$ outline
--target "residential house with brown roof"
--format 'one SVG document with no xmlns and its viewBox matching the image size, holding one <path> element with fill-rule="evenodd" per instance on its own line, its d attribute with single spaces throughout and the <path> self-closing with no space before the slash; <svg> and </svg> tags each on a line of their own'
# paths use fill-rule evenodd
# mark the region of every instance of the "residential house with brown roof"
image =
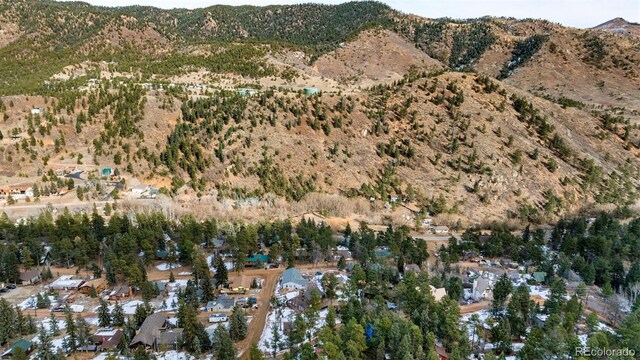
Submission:
<svg viewBox="0 0 640 360">
<path fill-rule="evenodd" d="M 30 285 L 37 284 L 41 282 L 41 275 L 40 271 L 36 268 L 20 273 L 20 277 L 21 283 L 24 285 Z"/>
</svg>

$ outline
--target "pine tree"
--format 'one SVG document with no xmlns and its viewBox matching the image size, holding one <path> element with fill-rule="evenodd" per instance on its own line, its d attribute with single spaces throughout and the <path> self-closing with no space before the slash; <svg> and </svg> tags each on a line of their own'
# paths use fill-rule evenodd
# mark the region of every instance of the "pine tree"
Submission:
<svg viewBox="0 0 640 360">
<path fill-rule="evenodd" d="M 50 333 L 52 336 L 56 336 L 60 335 L 60 330 L 58 324 L 57 318 L 55 316 L 53 312 L 51 312 L 49 320 L 50 329 Z"/>
<path fill-rule="evenodd" d="M 512 284 L 506 273 L 500 277 L 495 286 L 493 290 L 493 294 L 492 311 L 496 313 L 503 310 L 504 304 L 508 296 L 512 290 Z"/>
<path fill-rule="evenodd" d="M 226 287 L 228 284 L 228 271 L 224 262 L 223 257 L 219 255 L 214 258 L 213 263 L 215 269 L 214 280 L 215 278 L 216 287 Z"/>
<path fill-rule="evenodd" d="M 116 302 L 116 303 L 113 310 L 112 321 L 111 321 L 114 326 L 123 326 L 125 321 L 125 315 L 122 307 L 120 303 L 121 302 Z"/>
<path fill-rule="evenodd" d="M 0 297 L 0 344 L 5 344 L 16 335 L 19 329 L 16 328 L 17 322 L 16 313 L 13 307 L 9 303 L 6 299 Z"/>
<path fill-rule="evenodd" d="M 108 303 L 103 299 L 100 300 L 100 305 L 98 309 L 98 316 L 99 326 L 102 327 L 108 327 L 112 324 L 110 323 L 112 322 Z"/>
<path fill-rule="evenodd" d="M 265 360 L 265 356 L 255 343 L 253 343 L 250 348 L 249 356 L 249 360 Z"/>
<path fill-rule="evenodd" d="M 67 352 L 71 352 L 71 353 L 76 351 L 78 347 L 77 342 L 78 344 L 77 338 L 78 340 L 76 324 L 74 321 L 73 316 L 71 312 L 67 310 L 65 314 L 66 335 L 64 339 L 64 345 L 63 345 Z"/>
<path fill-rule="evenodd" d="M 52 349 L 52 344 L 51 339 L 49 335 L 45 329 L 43 325 L 40 325 L 39 332 L 39 340 L 36 346 L 35 356 L 37 360 L 53 360 L 54 356 Z"/>
<path fill-rule="evenodd" d="M 75 320 L 75 323 L 77 331 L 78 346 L 83 347 L 87 345 L 91 342 L 90 338 L 91 336 L 91 331 L 90 326 L 86 320 L 78 314 Z"/>
<path fill-rule="evenodd" d="M 242 340 L 246 338 L 248 329 L 247 324 L 247 320 L 243 310 L 239 307 L 235 307 L 231 316 L 230 321 L 230 325 L 229 332 L 232 340 L 237 341 Z"/>
<path fill-rule="evenodd" d="M 29 248 L 25 245 L 22 250 L 22 262 L 23 266 L 26 270 L 30 270 L 34 264 Z"/>
<path fill-rule="evenodd" d="M 212 345 L 212 352 L 214 356 L 216 356 L 218 360 L 235 360 L 237 356 L 233 343 L 228 331 L 222 326 L 218 326 L 214 332 L 213 339 L 214 337 L 214 341 Z"/>
</svg>

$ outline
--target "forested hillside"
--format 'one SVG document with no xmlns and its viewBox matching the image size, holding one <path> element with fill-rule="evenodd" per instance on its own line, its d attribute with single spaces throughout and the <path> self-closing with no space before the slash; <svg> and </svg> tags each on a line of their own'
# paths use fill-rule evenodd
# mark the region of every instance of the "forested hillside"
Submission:
<svg viewBox="0 0 640 360">
<path fill-rule="evenodd" d="M 157 184 L 168 197 L 183 194 L 239 199 L 270 194 L 294 203 L 315 192 L 386 201 L 392 197 L 418 204 L 423 215 L 444 214 L 475 222 L 496 218 L 541 222 L 596 204 L 626 210 L 636 203 L 640 134 L 636 123 L 640 113 L 637 66 L 640 62 L 637 41 L 596 31 L 565 28 L 545 21 L 485 18 L 463 21 L 425 19 L 397 12 L 378 2 L 349 2 L 338 6 L 312 5 L 256 7 L 217 6 L 193 10 L 163 10 L 147 7 L 103 8 L 80 3 L 24 0 L 0 2 L 0 88 L 2 113 L 0 159 L 5 176 L 43 188 L 57 182 L 51 167 L 66 164 L 114 167 L 121 174 Z"/>
</svg>

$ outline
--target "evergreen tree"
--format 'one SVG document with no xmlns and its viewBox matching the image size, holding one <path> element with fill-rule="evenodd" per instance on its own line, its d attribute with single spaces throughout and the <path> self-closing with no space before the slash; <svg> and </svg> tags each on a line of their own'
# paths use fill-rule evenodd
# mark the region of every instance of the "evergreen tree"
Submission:
<svg viewBox="0 0 640 360">
<path fill-rule="evenodd" d="M 99 326 L 102 327 L 107 327 L 111 326 L 112 321 L 108 303 L 103 299 L 100 300 L 100 305 L 98 309 L 98 318 Z"/>
<path fill-rule="evenodd" d="M 17 317 L 15 309 L 11 306 L 7 300 L 3 298 L 0 298 L 0 345 L 5 344 L 17 334 L 19 330 L 16 325 L 17 325 Z"/>
<path fill-rule="evenodd" d="M 512 284 L 505 272 L 499 279 L 496 283 L 493 292 L 492 311 L 496 313 L 503 310 L 504 304 L 508 296 L 512 290 Z"/>
<path fill-rule="evenodd" d="M 78 347 L 78 333 L 77 329 L 76 324 L 73 319 L 72 313 L 68 309 L 65 312 L 65 319 L 66 335 L 64 339 L 64 343 L 63 345 L 66 350 L 71 353 L 76 351 Z"/>
<path fill-rule="evenodd" d="M 248 329 L 247 320 L 243 310 L 239 307 L 235 307 L 231 316 L 230 321 L 229 333 L 232 340 L 237 341 L 242 340 L 246 338 Z"/>
<path fill-rule="evenodd" d="M 77 335 L 78 347 L 83 347 L 91 343 L 91 335 L 92 335 L 89 323 L 79 314 L 78 314 L 75 320 L 75 324 L 77 331 Z"/>
<path fill-rule="evenodd" d="M 233 345 L 233 342 L 228 331 L 223 326 L 219 326 L 214 330 L 212 349 L 212 354 L 219 360 L 235 360 L 237 356 L 236 351 Z"/>
<path fill-rule="evenodd" d="M 111 322 L 113 326 L 123 326 L 125 321 L 125 315 L 122 307 L 119 301 L 114 306 Z"/>
<path fill-rule="evenodd" d="M 213 266 L 215 269 L 214 280 L 215 278 L 216 288 L 221 287 L 226 287 L 228 284 L 228 271 L 224 262 L 222 256 L 218 255 L 213 260 Z"/>
<path fill-rule="evenodd" d="M 545 300 L 545 308 L 546 312 L 550 315 L 555 314 L 561 314 L 564 307 L 565 302 L 566 290 L 566 286 L 564 282 L 561 278 L 556 277 L 551 283 L 549 299 Z"/>
<path fill-rule="evenodd" d="M 43 325 L 41 325 L 38 334 L 39 340 L 36 346 L 35 355 L 36 360 L 54 360 L 54 354 L 52 350 L 52 344 L 50 336 L 45 329 Z"/>
<path fill-rule="evenodd" d="M 58 324 L 57 318 L 55 316 L 53 312 L 51 312 L 49 320 L 50 330 L 51 331 L 49 331 L 52 336 L 56 336 L 60 335 L 60 330 Z"/>
<path fill-rule="evenodd" d="M 336 276 L 332 273 L 325 273 L 322 278 L 322 286 L 325 293 L 326 297 L 330 299 L 330 302 L 332 306 L 333 299 L 336 297 L 336 294 L 338 283 Z"/>
</svg>

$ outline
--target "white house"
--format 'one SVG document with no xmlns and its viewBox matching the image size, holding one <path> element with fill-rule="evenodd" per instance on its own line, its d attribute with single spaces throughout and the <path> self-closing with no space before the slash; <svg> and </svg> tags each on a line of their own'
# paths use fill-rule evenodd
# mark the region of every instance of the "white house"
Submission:
<svg viewBox="0 0 640 360">
<path fill-rule="evenodd" d="M 491 280 L 487 279 L 481 277 L 474 280 L 473 285 L 472 291 L 472 295 L 473 299 L 477 301 L 486 300 L 492 300 L 493 291 L 493 283 Z"/>
<path fill-rule="evenodd" d="M 281 280 L 281 284 L 283 288 L 288 289 L 302 289 L 306 288 L 306 287 L 309 282 L 309 280 L 303 278 L 300 270 L 293 268 L 285 270 L 282 276 Z"/>
<path fill-rule="evenodd" d="M 449 228 L 446 226 L 437 226 L 433 227 L 434 234 L 445 234 L 449 233 Z"/>
</svg>

